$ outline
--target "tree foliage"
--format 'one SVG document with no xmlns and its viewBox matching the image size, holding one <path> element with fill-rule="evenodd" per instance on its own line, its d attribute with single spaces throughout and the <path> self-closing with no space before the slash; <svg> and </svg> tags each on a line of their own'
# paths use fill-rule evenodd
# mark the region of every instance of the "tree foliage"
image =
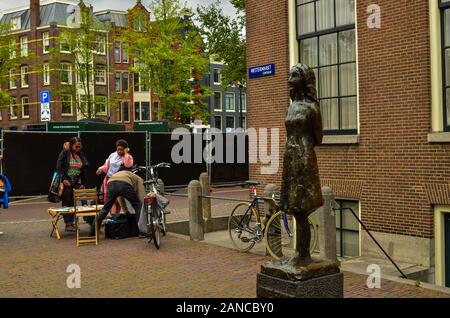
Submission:
<svg viewBox="0 0 450 318">
<path fill-rule="evenodd" d="M 64 77 L 61 62 L 65 62 L 70 61 L 72 66 L 71 70 L 72 76 L 68 83 L 59 83 L 58 86 L 52 85 L 54 91 L 58 96 L 66 95 L 70 95 L 79 113 L 85 118 L 94 118 L 100 113 L 109 108 L 112 103 L 113 97 L 99 96 L 95 95 L 95 74 L 99 65 L 105 68 L 106 82 L 108 78 L 109 71 L 106 67 L 105 62 L 101 64 L 97 65 L 97 57 L 100 52 L 106 52 L 107 48 L 107 34 L 110 28 L 105 24 L 100 22 L 95 16 L 88 6 L 81 2 L 79 9 L 74 15 L 72 21 L 69 17 L 68 23 L 68 27 L 61 29 L 59 36 L 56 41 L 55 47 L 51 49 L 52 57 L 52 62 L 51 69 L 59 72 L 61 80 Z"/>
<path fill-rule="evenodd" d="M 18 41 L 15 35 L 11 35 L 11 25 L 7 24 L 2 24 L 0 27 L 0 108 L 10 107 L 11 97 L 8 91 L 7 87 L 9 86 L 10 78 L 10 70 L 17 81 L 19 78 L 18 72 L 19 74 L 18 67 L 22 59 L 18 50 Z"/>
<path fill-rule="evenodd" d="M 202 101 L 209 93 L 208 89 L 199 90 L 200 75 L 205 72 L 209 64 L 208 58 L 202 51 L 202 42 L 198 31 L 192 22 L 190 10 L 180 4 L 179 0 L 151 0 L 149 8 L 152 18 L 150 23 L 142 23 L 146 20 L 142 15 L 131 12 L 134 26 L 145 25 L 145 29 L 133 27 L 125 33 L 125 39 L 129 43 L 130 55 L 134 57 L 136 62 L 133 68 L 133 72 L 139 72 L 141 80 L 158 96 L 160 103 L 158 114 L 159 119 L 179 121 L 185 123 L 190 123 L 193 118 L 204 120 L 207 114 L 207 110 Z"/>
<path fill-rule="evenodd" d="M 237 18 L 232 18 L 226 15 L 221 8 L 219 0 L 206 7 L 202 6 L 197 9 L 198 21 L 210 55 L 221 61 L 226 65 L 222 72 L 222 85 L 225 89 L 237 83 L 245 85 L 247 77 L 246 54 L 245 21 L 245 0 L 230 0 L 237 10 L 238 14 Z"/>
</svg>

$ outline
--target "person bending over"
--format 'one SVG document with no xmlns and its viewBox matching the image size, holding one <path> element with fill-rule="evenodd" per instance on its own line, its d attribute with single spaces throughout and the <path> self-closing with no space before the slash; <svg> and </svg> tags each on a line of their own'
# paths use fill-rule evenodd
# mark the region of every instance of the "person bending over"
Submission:
<svg viewBox="0 0 450 318">
<path fill-rule="evenodd" d="M 104 206 L 99 215 L 97 223 L 99 228 L 115 203 L 118 197 L 122 197 L 130 202 L 135 211 L 136 223 L 138 222 L 145 195 L 144 180 L 138 176 L 129 171 L 124 170 L 116 173 L 109 178 L 107 189 L 107 197 Z M 90 231 L 91 236 L 95 236 L 95 224 L 93 221 Z"/>
</svg>

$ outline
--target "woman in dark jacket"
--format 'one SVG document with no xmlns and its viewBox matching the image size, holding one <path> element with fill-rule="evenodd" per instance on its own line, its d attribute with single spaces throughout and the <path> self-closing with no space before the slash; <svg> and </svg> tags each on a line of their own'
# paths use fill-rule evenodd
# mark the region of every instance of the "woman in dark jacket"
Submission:
<svg viewBox="0 0 450 318">
<path fill-rule="evenodd" d="M 70 207 L 74 206 L 73 194 L 73 190 L 76 189 L 84 188 L 84 186 L 87 174 L 88 162 L 83 154 L 81 150 L 81 139 L 77 137 L 72 137 L 69 142 L 69 149 L 63 150 L 59 155 L 57 165 L 57 170 L 62 176 L 62 180 L 64 187 L 62 195 L 62 207 Z M 66 231 L 73 232 L 76 230 L 74 226 L 74 216 L 64 216 L 64 220 L 66 225 Z"/>
</svg>

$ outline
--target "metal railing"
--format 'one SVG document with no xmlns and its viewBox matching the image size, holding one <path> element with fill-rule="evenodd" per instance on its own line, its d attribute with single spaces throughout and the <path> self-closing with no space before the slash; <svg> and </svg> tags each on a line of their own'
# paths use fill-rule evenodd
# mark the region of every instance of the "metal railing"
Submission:
<svg viewBox="0 0 450 318">
<path fill-rule="evenodd" d="M 333 208 L 334 211 L 342 211 L 346 210 L 350 211 L 362 227 L 372 239 L 375 243 L 380 249 L 383 253 L 395 267 L 399 272 L 403 278 L 407 279 L 407 277 L 404 273 L 390 256 L 385 250 L 379 243 L 369 230 L 357 215 L 351 208 Z"/>
</svg>

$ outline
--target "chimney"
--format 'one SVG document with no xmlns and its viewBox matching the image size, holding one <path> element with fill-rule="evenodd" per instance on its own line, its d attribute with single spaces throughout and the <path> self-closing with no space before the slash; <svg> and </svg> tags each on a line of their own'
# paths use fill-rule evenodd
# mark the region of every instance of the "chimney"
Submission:
<svg viewBox="0 0 450 318">
<path fill-rule="evenodd" d="M 31 29 L 34 29 L 40 26 L 41 21 L 40 20 L 40 0 L 30 0 L 30 17 Z"/>
</svg>

